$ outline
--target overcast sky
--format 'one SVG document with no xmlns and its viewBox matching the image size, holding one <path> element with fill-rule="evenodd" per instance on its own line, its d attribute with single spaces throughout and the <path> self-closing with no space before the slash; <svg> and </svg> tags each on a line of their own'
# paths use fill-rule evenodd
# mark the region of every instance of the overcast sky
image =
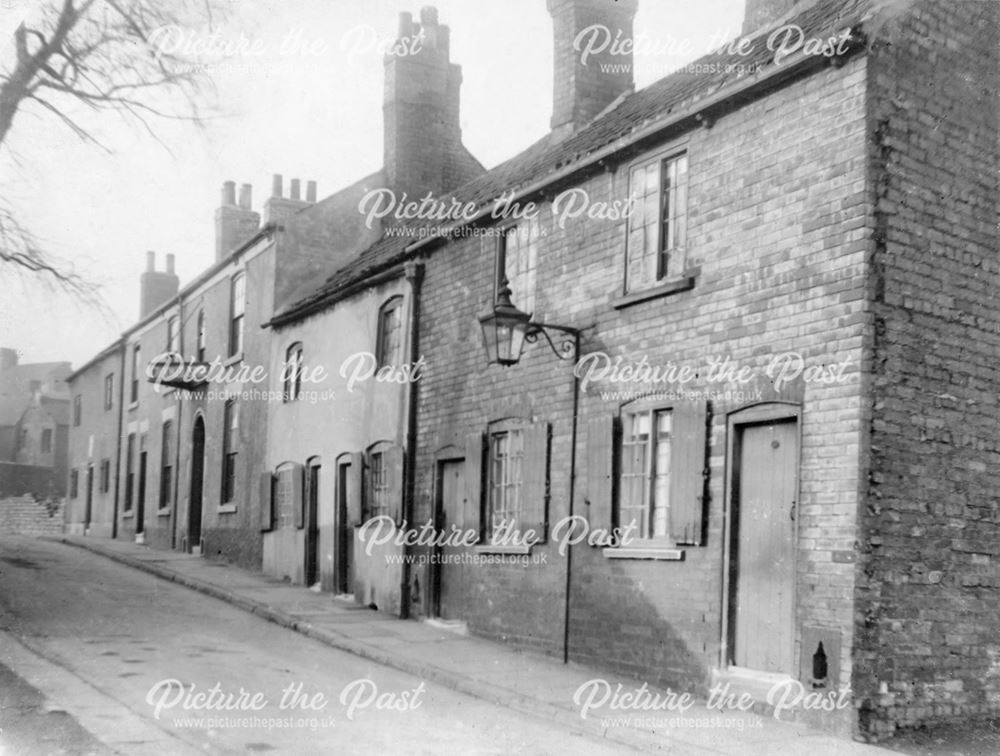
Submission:
<svg viewBox="0 0 1000 756">
<path fill-rule="evenodd" d="M 83 276 L 100 284 L 108 312 L 103 314 L 75 303 L 71 297 L 17 281 L 0 270 L 0 345 L 20 349 L 23 361 L 69 360 L 77 367 L 113 340 L 138 317 L 139 278 L 147 250 L 156 250 L 160 269 L 166 252 L 175 253 L 182 286 L 214 261 L 214 214 L 223 180 L 254 184 L 254 209 L 260 209 L 276 172 L 286 178 L 316 179 L 321 198 L 381 167 L 383 57 L 368 41 L 392 39 L 402 10 L 419 13 L 420 4 L 401 0 L 286 0 L 277 2 L 231 0 L 231 16 L 220 30 L 222 40 L 257 52 L 226 57 L 210 56 L 217 91 L 213 105 L 221 114 L 204 132 L 169 123 L 159 130 L 170 151 L 111 114 L 87 121 L 114 150 L 112 157 L 81 143 L 66 129 L 41 112 L 21 112 L 0 158 L 0 190 L 28 226 Z M 515 154 L 548 131 L 552 94 L 552 27 L 545 0 L 437 0 L 441 21 L 452 28 L 452 59 L 463 67 L 462 122 L 464 143 L 488 168 Z M 636 81 L 640 88 L 707 51 L 711 42 L 737 35 L 743 16 L 743 0 L 641 0 L 635 33 L 661 52 L 636 56 Z M 12 30 L 38 0 L 1 0 L 0 17 L 4 64 L 10 58 Z"/>
</svg>

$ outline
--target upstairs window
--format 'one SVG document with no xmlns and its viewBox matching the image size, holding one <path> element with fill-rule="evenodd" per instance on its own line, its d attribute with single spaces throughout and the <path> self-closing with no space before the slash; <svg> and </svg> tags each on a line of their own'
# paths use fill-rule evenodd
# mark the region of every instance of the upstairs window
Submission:
<svg viewBox="0 0 1000 756">
<path fill-rule="evenodd" d="M 78 471 L 74 469 L 70 473 L 70 490 L 69 494 L 70 498 L 77 498 L 78 494 Z"/>
<path fill-rule="evenodd" d="M 104 383 L 104 407 L 105 411 L 111 411 L 114 406 L 114 373 L 106 375 Z"/>
<path fill-rule="evenodd" d="M 511 302 L 521 310 L 529 314 L 534 314 L 536 303 L 536 274 L 538 258 L 538 240 L 540 232 L 537 218 L 517 224 L 507 229 L 500 238 L 498 253 L 498 272 L 497 293 L 502 287 L 504 278 L 511 291 Z"/>
<path fill-rule="evenodd" d="M 241 273 L 233 278 L 231 282 L 230 328 L 229 339 L 229 357 L 241 354 L 244 348 L 244 322 L 246 299 L 246 290 L 245 275 Z"/>
<path fill-rule="evenodd" d="M 82 411 L 82 398 L 80 394 L 73 397 L 73 424 L 75 427 L 81 425 Z"/>
<path fill-rule="evenodd" d="M 631 293 L 655 286 L 658 282 L 681 276 L 684 269 L 684 254 L 687 232 L 688 159 L 686 154 L 680 153 L 643 163 L 632 168 L 629 181 L 629 195 L 634 204 L 628 223 L 626 279 L 626 292 Z"/>
<path fill-rule="evenodd" d="M 290 402 L 301 398 L 301 385 L 303 365 L 303 349 L 302 344 L 297 342 L 289 347 L 286 353 L 285 363 L 283 367 L 284 383 L 284 402 Z"/>
<path fill-rule="evenodd" d="M 52 429 L 47 428 L 42 430 L 41 441 L 41 451 L 44 455 L 52 452 Z"/>
<path fill-rule="evenodd" d="M 141 349 L 139 344 L 136 344 L 133 349 L 132 356 L 131 376 L 130 397 L 130 401 L 134 403 L 138 402 L 139 394 L 139 376 L 141 356 Z"/>
<path fill-rule="evenodd" d="M 180 348 L 179 341 L 179 322 L 177 316 L 171 316 L 167 323 L 167 351 L 173 353 L 178 353 Z"/>
<path fill-rule="evenodd" d="M 206 322 L 204 310 L 200 310 L 197 319 L 196 353 L 195 356 L 198 363 L 205 363 L 206 347 Z"/>
<path fill-rule="evenodd" d="M 394 365 L 399 361 L 401 344 L 402 320 L 402 297 L 394 297 L 384 304 L 380 310 L 379 316 L 377 342 L 376 348 L 377 354 L 377 361 L 379 366 Z"/>
</svg>

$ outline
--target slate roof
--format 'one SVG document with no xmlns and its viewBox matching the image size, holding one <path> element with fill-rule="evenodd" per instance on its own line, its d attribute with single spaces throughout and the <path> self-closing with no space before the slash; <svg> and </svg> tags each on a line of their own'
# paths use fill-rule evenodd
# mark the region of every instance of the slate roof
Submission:
<svg viewBox="0 0 1000 756">
<path fill-rule="evenodd" d="M 756 34 L 751 52 L 745 55 L 728 51 L 709 53 L 683 68 L 691 69 L 701 65 L 702 71 L 690 72 L 682 69 L 622 98 L 576 134 L 560 141 L 548 135 L 519 154 L 450 193 L 462 203 L 473 202 L 480 206 L 489 205 L 500 196 L 538 183 L 635 134 L 641 130 L 688 108 L 742 79 L 750 81 L 775 68 L 774 53 L 768 49 L 767 39 L 773 24 L 762 33 Z M 276 326 L 292 322 L 321 309 L 341 293 L 366 279 L 401 262 L 411 255 L 406 249 L 418 239 L 414 236 L 386 235 L 337 271 L 311 293 L 280 311 L 272 321 Z M 829 38 L 846 29 L 860 30 L 861 25 L 885 0 L 820 0 L 816 4 L 778 21 L 799 26 L 806 37 Z M 743 64 L 743 73 L 737 68 L 727 71 L 727 64 Z M 706 72 L 705 66 L 720 64 Z M 859 34 L 853 34 L 855 43 L 860 40 Z"/>
</svg>

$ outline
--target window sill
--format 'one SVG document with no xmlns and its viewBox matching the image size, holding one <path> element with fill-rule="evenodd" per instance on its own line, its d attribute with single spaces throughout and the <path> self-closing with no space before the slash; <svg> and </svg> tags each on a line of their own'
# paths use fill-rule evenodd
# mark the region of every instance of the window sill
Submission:
<svg viewBox="0 0 1000 756">
<path fill-rule="evenodd" d="M 128 511 L 123 511 L 121 515 L 122 519 L 126 519 L 131 518 L 134 516 L 134 512 L 131 510 L 126 510 Z"/>
<path fill-rule="evenodd" d="M 129 412 L 130 411 L 136 410 L 139 406 L 139 401 L 137 400 L 133 400 L 135 401 L 130 402 L 127 408 Z"/>
<path fill-rule="evenodd" d="M 495 545 L 485 544 L 475 546 L 474 552 L 478 554 L 518 555 L 527 555 L 531 553 L 531 546 L 525 545 L 511 545 L 499 544 Z"/>
<path fill-rule="evenodd" d="M 222 367 L 228 367 L 242 362 L 244 355 L 242 351 L 229 357 L 222 363 Z"/>
<path fill-rule="evenodd" d="M 613 547 L 601 549 L 604 557 L 608 559 L 623 559 L 669 561 L 685 561 L 685 550 L 681 549 L 659 546 L 642 547 L 637 545 L 627 547 Z"/>
<path fill-rule="evenodd" d="M 237 504 L 223 504 L 218 507 L 216 511 L 220 514 L 229 514 L 237 512 Z"/>
<path fill-rule="evenodd" d="M 626 294 L 611 301 L 612 307 L 619 310 L 654 299 L 693 289 L 696 279 L 695 275 L 685 275 L 665 281 L 655 287 Z"/>
<path fill-rule="evenodd" d="M 166 508 L 164 509 L 157 509 L 157 517 L 169 517 L 171 513 L 171 508 Z"/>
</svg>

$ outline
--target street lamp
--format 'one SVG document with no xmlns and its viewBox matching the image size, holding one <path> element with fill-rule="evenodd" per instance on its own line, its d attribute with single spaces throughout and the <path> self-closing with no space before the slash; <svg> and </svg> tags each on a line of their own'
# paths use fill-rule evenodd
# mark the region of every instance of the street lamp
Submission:
<svg viewBox="0 0 1000 756">
<path fill-rule="evenodd" d="M 494 306 L 479 317 L 489 364 L 498 364 L 504 366 L 511 366 L 519 363 L 524 343 L 536 343 L 539 335 L 543 335 L 555 355 L 562 360 L 575 359 L 577 349 L 578 331 L 572 328 L 549 324 L 532 322 L 530 315 L 518 309 L 511 301 L 511 293 L 508 280 L 503 278 Z M 557 348 L 547 330 L 559 331 L 567 336 Z"/>
</svg>

